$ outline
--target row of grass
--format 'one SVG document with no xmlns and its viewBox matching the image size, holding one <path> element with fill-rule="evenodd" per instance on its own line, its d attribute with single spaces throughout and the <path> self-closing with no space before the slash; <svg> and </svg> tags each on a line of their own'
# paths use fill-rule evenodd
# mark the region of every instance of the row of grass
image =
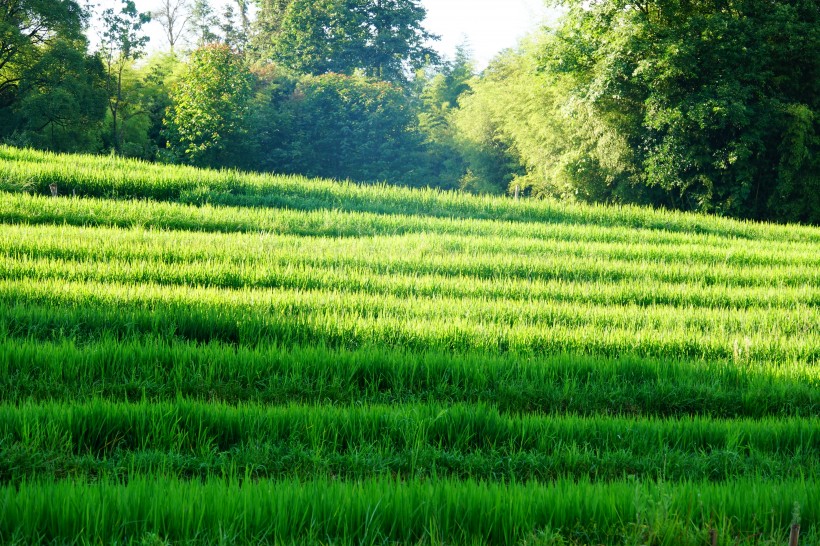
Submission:
<svg viewBox="0 0 820 546">
<path fill-rule="evenodd" d="M 160 403 L 121 403 L 99 400 L 79 404 L 49 403 L 0 406 L 0 436 L 34 450 L 56 447 L 75 453 L 105 454 L 118 449 L 154 448 L 196 451 L 211 446 L 223 451 L 242 443 L 260 441 L 295 443 L 319 450 L 348 451 L 367 445 L 404 450 L 421 443 L 463 451 L 487 450 L 548 452 L 567 446 L 581 446 L 594 452 L 623 451 L 646 456 L 658 450 L 761 452 L 786 455 L 801 451 L 815 458 L 820 450 L 820 422 L 813 418 L 779 418 L 718 420 L 702 417 L 671 418 L 641 417 L 583 417 L 540 414 L 506 415 L 483 405 L 402 405 L 361 407 L 232 405 L 217 403 L 180 401 Z"/>
<path fill-rule="evenodd" d="M 584 234 L 581 229 L 564 226 L 538 234 L 493 232 L 478 237 L 469 233 L 427 232 L 423 231 L 399 233 L 374 231 L 352 237 L 311 236 L 262 230 L 252 233 L 209 233 L 205 230 L 193 231 L 167 230 L 131 230 L 97 227 L 90 230 L 66 226 L 31 227 L 23 225 L 8 225 L 9 232 L 19 237 L 21 248 L 36 251 L 41 248 L 55 252 L 67 252 L 89 250 L 83 243 L 89 232 L 105 234 L 112 239 L 98 242 L 97 250 L 106 255 L 128 257 L 153 250 L 160 244 L 175 259 L 185 259 L 201 255 L 203 244 L 218 244 L 211 250 L 214 256 L 236 259 L 257 252 L 289 247 L 300 256 L 306 252 L 307 247 L 320 249 L 321 253 L 360 253 L 363 247 L 370 249 L 380 260 L 394 261 L 398 258 L 397 245 L 401 245 L 414 258 L 421 256 L 433 258 L 461 256 L 469 257 L 534 256 L 546 258 L 556 254 L 571 260 L 596 256 L 603 262 L 649 262 L 666 266 L 678 265 L 681 260 L 687 260 L 693 264 L 732 268 L 759 267 L 796 267 L 817 266 L 820 262 L 812 244 L 771 241 L 752 241 L 732 239 L 703 240 L 675 237 L 667 239 L 658 232 L 643 232 L 646 236 L 614 237 L 611 230 L 590 229 Z M 293 212 L 294 218 L 309 222 L 313 213 Z M 359 213 L 346 213 L 339 221 L 355 221 Z M 468 228 L 473 224 L 485 225 L 493 222 L 458 221 Z M 187 212 L 194 222 L 199 209 L 188 207 Z M 30 218 L 21 215 L 21 221 L 26 224 Z M 154 203 L 155 208 L 167 206 L 163 203 Z M 240 212 L 248 209 L 232 209 Z"/>
<path fill-rule="evenodd" d="M 88 258 L 78 260 L 24 255 L 0 256 L 0 278 L 11 280 L 24 278 L 32 282 L 60 280 L 70 282 L 100 282 L 130 285 L 144 283 L 169 286 L 193 286 L 239 290 L 244 288 L 359 293 L 397 297 L 500 300 L 508 304 L 514 301 L 536 301 L 619 306 L 655 306 L 736 309 L 773 308 L 801 310 L 820 305 L 820 285 L 802 284 L 793 277 L 780 278 L 786 286 L 732 286 L 707 284 L 694 280 L 670 283 L 651 278 L 656 270 L 646 268 L 648 275 L 618 282 L 580 281 L 576 278 L 590 273 L 589 269 L 575 269 L 563 262 L 545 278 L 507 278 L 403 272 L 379 274 L 369 270 L 370 263 L 364 267 L 345 264 L 327 267 L 300 263 L 297 256 L 289 264 L 284 254 L 273 263 L 231 263 L 208 257 L 182 262 L 157 258 L 126 259 Z M 574 279 L 554 278 L 565 273 L 573 275 Z"/>
<path fill-rule="evenodd" d="M 313 479 L 325 477 L 348 480 L 391 476 L 409 480 L 446 479 L 477 479 L 489 481 L 536 481 L 550 483 L 557 479 L 583 476 L 601 482 L 630 478 L 655 481 L 700 480 L 725 483 L 740 478 L 756 479 L 766 483 L 777 483 L 783 480 L 816 480 L 820 470 L 816 452 L 808 453 L 802 450 L 792 453 L 739 452 L 734 449 L 693 452 L 671 447 L 640 455 L 627 450 L 599 451 L 585 445 L 560 444 L 548 452 L 501 448 L 465 451 L 444 446 L 418 443 L 410 448 L 390 448 L 373 444 L 357 445 L 354 450 L 337 451 L 325 446 L 313 447 L 293 442 L 286 443 L 261 440 L 237 444 L 222 451 L 207 443 L 207 436 L 194 433 L 187 441 L 197 441 L 196 450 L 151 448 L 118 449 L 100 456 L 90 453 L 70 453 L 65 441 L 32 451 L 30 442 L 16 443 L 0 439 L 0 477 L 4 483 L 15 483 L 32 478 L 79 479 L 94 481 L 105 478 L 127 479 L 136 475 L 174 476 L 183 479 L 200 479 L 237 473 L 256 479 Z"/>
<path fill-rule="evenodd" d="M 390 215 L 368 212 L 327 209 L 307 210 L 228 206 L 199 205 L 145 200 L 124 201 L 101 198 L 53 198 L 35 194 L 0 191 L 0 222 L 7 224 L 63 224 L 93 227 L 140 227 L 167 230 L 225 233 L 272 233 L 314 237 L 350 238 L 382 235 L 423 234 L 458 235 L 479 239 L 485 237 L 520 238 L 583 242 L 618 242 L 657 245 L 697 245 L 701 248 L 741 248 L 744 241 L 753 243 L 756 247 L 779 252 L 802 251 L 810 254 L 816 242 L 811 236 L 791 237 L 777 233 L 778 226 L 759 226 L 760 233 L 743 237 L 733 233 L 636 228 L 629 225 L 610 225 L 593 221 L 582 223 L 524 223 L 498 219 L 484 219 L 419 216 L 400 212 Z"/>
<path fill-rule="evenodd" d="M 32 226 L 7 228 L 8 238 L 0 243 L 0 274 L 7 278 L 89 280 L 218 286 L 228 288 L 254 287 L 320 289 L 434 296 L 565 300 L 619 304 L 631 302 L 723 307 L 814 305 L 820 297 L 815 279 L 820 274 L 815 254 L 800 263 L 784 263 L 788 256 L 779 258 L 780 262 L 757 265 L 698 263 L 697 258 L 673 267 L 644 254 L 651 246 L 636 247 L 624 258 L 609 259 L 605 245 L 579 253 L 575 244 L 569 252 L 547 247 L 528 252 L 506 247 L 501 239 L 492 247 L 474 249 L 448 238 L 406 236 L 355 240 L 320 240 L 286 236 L 221 235 L 155 231 Z"/>
<path fill-rule="evenodd" d="M 477 479 L 526 481 L 589 476 L 599 481 L 631 476 L 679 481 L 685 479 L 724 481 L 750 475 L 764 481 L 798 478 L 815 481 L 820 475 L 820 421 L 803 418 L 723 421 L 706 418 L 657 418 L 587 417 L 535 414 L 514 417 L 480 405 L 401 405 L 339 408 L 326 406 L 232 406 L 216 403 L 185 402 L 123 404 L 104 400 L 77 404 L 26 404 L 19 406 L 0 406 L 0 480 L 16 482 L 23 478 L 108 473 L 158 472 L 205 476 L 234 469 L 266 478 L 332 476 L 348 478 L 399 475 L 408 478 L 452 476 Z"/>
<path fill-rule="evenodd" d="M 807 306 L 793 309 L 751 309 L 735 310 L 624 305 L 616 306 L 537 301 L 526 302 L 470 300 L 441 298 L 406 298 L 358 293 L 281 290 L 233 290 L 149 284 L 127 284 L 87 282 L 0 280 L 0 336 L 53 340 L 68 336 L 88 340 L 110 337 L 122 339 L 152 335 L 203 342 L 218 341 L 241 344 L 309 345 L 319 343 L 335 347 L 353 348 L 366 345 L 463 351 L 512 352 L 526 354 L 573 352 L 610 356 L 629 354 L 655 358 L 733 360 L 739 363 L 802 363 L 813 366 L 820 357 L 819 309 Z"/>
<path fill-rule="evenodd" d="M 478 353 L 455 354 L 428 350 L 420 352 L 372 347 L 348 350 L 323 347 L 233 346 L 215 342 L 202 344 L 149 337 L 125 340 L 105 339 L 83 344 L 64 338 L 54 342 L 9 338 L 0 340 L 0 390 L 6 403 L 58 401 L 78 403 L 89 399 L 164 402 L 180 399 L 242 404 L 299 404 L 326 403 L 340 406 L 404 404 L 485 404 L 505 413 L 524 414 L 532 412 L 567 413 L 578 415 L 646 415 L 672 417 L 678 415 L 758 418 L 820 415 L 820 370 L 812 366 L 739 366 L 732 363 L 625 357 L 606 358 L 567 354 L 540 357 Z"/>
<path fill-rule="evenodd" d="M 145 199 L 242 206 L 254 206 L 302 210 L 334 209 L 347 211 L 449 218 L 498 219 L 518 222 L 592 224 L 715 234 L 737 237 L 767 238 L 817 242 L 820 238 L 816 231 L 800 226 L 775 227 L 712 217 L 628 206 L 624 207 L 565 204 L 549 201 L 514 201 L 505 197 L 480 197 L 434 190 L 419 190 L 385 186 L 368 186 L 287 176 L 259 175 L 227 171 L 208 171 L 188 167 L 160 165 L 111 157 L 64 155 L 1 146 L 0 154 L 0 191 L 30 191 L 43 195 L 49 195 L 49 185 L 54 184 L 65 194 L 122 199 Z"/>
<path fill-rule="evenodd" d="M 19 485 L 0 487 L 0 500 L 5 517 L 0 520 L 0 542 L 16 544 L 89 543 L 99 544 L 408 544 L 642 544 L 693 546 L 709 543 L 714 532 L 720 545 L 782 544 L 786 541 L 791 523 L 802 519 L 804 544 L 818 539 L 818 529 L 806 521 L 818 521 L 819 485 L 796 479 L 772 485 L 755 480 L 739 480 L 722 484 L 692 482 L 675 485 L 627 480 L 605 484 L 560 479 L 551 485 L 490 483 L 477 481 L 401 481 L 386 479 L 347 482 L 330 479 L 251 482 L 235 478 L 217 478 L 199 482 L 136 476 L 126 483 L 106 480 L 91 485 L 73 480 L 24 482 Z"/>
</svg>

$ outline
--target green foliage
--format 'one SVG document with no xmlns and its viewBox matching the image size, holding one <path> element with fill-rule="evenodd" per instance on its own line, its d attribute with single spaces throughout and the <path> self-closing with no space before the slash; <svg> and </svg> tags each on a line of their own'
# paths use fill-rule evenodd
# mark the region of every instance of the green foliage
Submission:
<svg viewBox="0 0 820 546">
<path fill-rule="evenodd" d="M 166 158 L 171 154 L 167 147 L 167 140 L 164 135 L 166 113 L 172 105 L 171 90 L 179 79 L 184 68 L 182 61 L 172 52 L 170 53 L 157 53 L 148 58 L 146 63 L 138 73 L 141 80 L 140 92 L 140 103 L 144 118 L 148 120 L 145 136 L 145 144 L 147 148 L 140 154 L 129 154 L 149 160 Z"/>
<path fill-rule="evenodd" d="M 0 8 L 0 111 L 14 103 L 21 74 L 26 67 L 35 63 L 42 54 L 42 46 L 53 46 L 55 40 L 61 39 L 70 41 L 80 39 L 83 24 L 87 15 L 75 0 L 5 0 Z"/>
<path fill-rule="evenodd" d="M 135 117 L 144 115 L 138 105 L 138 86 L 131 76 L 132 63 L 143 56 L 145 47 L 149 40 L 148 36 L 142 34 L 142 27 L 150 21 L 150 14 L 138 12 L 133 0 L 122 0 L 120 11 L 110 8 L 103 11 L 102 18 L 104 27 L 103 32 L 102 54 L 106 71 L 106 88 L 110 117 L 110 147 L 117 153 L 122 153 L 127 123 Z"/>
<path fill-rule="evenodd" d="M 180 161 L 196 165 L 241 165 L 243 160 L 242 140 L 247 133 L 246 121 L 253 88 L 253 78 L 242 57 L 226 45 L 214 44 L 198 49 L 193 53 L 185 70 L 171 92 L 172 105 L 168 111 L 166 121 L 169 145 Z"/>
<path fill-rule="evenodd" d="M 778 109 L 782 133 L 782 141 L 778 148 L 779 162 L 776 167 L 777 181 L 767 203 L 770 217 L 781 219 L 809 221 L 817 224 L 820 220 L 820 159 L 820 132 L 818 132 L 818 118 L 820 114 L 817 108 L 811 108 L 804 104 L 790 104 Z"/>
<path fill-rule="evenodd" d="M 422 92 L 422 97 L 427 107 L 457 108 L 460 96 L 471 90 L 471 81 L 476 74 L 468 44 L 462 44 L 457 47 L 455 58 L 451 61 L 443 61 L 437 68 L 435 75 L 427 83 Z"/>
<path fill-rule="evenodd" d="M 146 95 L 147 91 L 143 76 L 140 71 L 135 68 L 134 64 L 129 63 L 123 66 L 117 75 L 121 96 L 115 117 L 110 108 L 110 104 L 104 120 L 102 138 L 104 150 L 113 150 L 125 157 L 135 157 L 153 159 L 155 155 L 152 145 L 148 142 L 148 132 L 150 124 L 149 112 L 144 109 L 147 104 Z"/>
<path fill-rule="evenodd" d="M 559 99 L 574 112 L 585 111 L 601 128 L 599 137 L 621 144 L 593 156 L 595 169 L 615 175 L 608 184 L 613 195 L 627 185 L 662 189 L 662 204 L 677 208 L 703 210 L 744 217 L 818 222 L 820 211 L 812 202 L 818 178 L 817 164 L 816 115 L 820 95 L 817 57 L 820 46 L 820 11 L 816 2 L 770 2 L 743 0 L 728 2 L 673 3 L 649 2 L 626 6 L 612 0 L 589 5 L 572 2 L 566 19 L 543 49 L 546 78 L 566 82 Z"/>
<path fill-rule="evenodd" d="M 473 92 L 461 100 L 461 109 L 455 113 L 454 122 L 471 163 L 471 173 L 478 181 L 512 192 L 516 185 L 525 193 L 539 197 L 550 196 L 562 199 L 592 202 L 629 201 L 646 202 L 629 185 L 627 158 L 631 152 L 627 143 L 603 125 L 592 111 L 569 95 L 570 86 L 561 74 L 547 74 L 542 69 L 542 51 L 553 49 L 555 38 L 549 35 L 530 38 L 523 42 L 518 51 L 507 53 L 496 59 L 473 86 Z"/>
<path fill-rule="evenodd" d="M 402 89 L 392 84 L 357 76 L 327 74 L 319 76 L 304 76 L 294 79 L 275 77 L 268 87 L 255 111 L 255 133 L 260 153 L 259 164 L 266 169 L 328 178 L 349 179 L 364 182 L 388 182 L 407 185 L 421 185 L 429 183 L 419 165 L 422 153 L 422 142 L 415 130 L 415 121 L 411 104 Z"/>
<path fill-rule="evenodd" d="M 103 67 L 98 57 L 90 57 L 84 53 L 85 43 L 58 40 L 43 50 L 37 62 L 23 71 L 18 84 L 18 101 L 11 110 L 13 119 L 8 121 L 7 130 L 15 132 L 15 140 L 34 147 L 59 151 L 84 151 L 98 147 L 99 127 L 106 110 L 106 96 L 103 90 L 104 74 Z"/>
<path fill-rule="evenodd" d="M 197 47 L 200 48 L 219 41 L 219 36 L 215 34 L 214 29 L 219 26 L 219 20 L 214 14 L 213 9 L 208 0 L 193 0 L 193 6 L 191 12 L 191 24 L 195 37 Z"/>
<path fill-rule="evenodd" d="M 104 53 L 122 61 L 137 60 L 143 56 L 145 47 L 150 38 L 141 34 L 142 27 L 150 21 L 150 15 L 146 13 L 139 13 L 133 0 L 122 0 L 122 5 L 118 13 L 113 7 L 105 10 L 102 15 L 104 26 L 103 36 L 104 42 L 103 47 Z"/>
<path fill-rule="evenodd" d="M 74 0 L 5 0 L 0 7 L 0 138 L 26 145 L 30 145 L 62 151 L 87 150 L 82 144 L 92 144 L 99 119 L 99 96 L 93 88 L 98 84 L 98 63 L 85 55 L 87 43 L 81 32 L 88 14 Z M 90 129 L 86 134 L 81 131 L 83 125 Z"/>
<path fill-rule="evenodd" d="M 463 98 L 452 119 L 469 167 L 468 178 L 475 183 L 503 188 L 519 185 L 533 194 L 595 202 L 629 202 L 760 219 L 818 222 L 818 179 L 818 56 L 820 36 L 816 1 L 773 4 L 751 0 L 723 3 L 646 2 L 633 5 L 610 0 L 597 2 L 563 2 L 568 11 L 558 27 L 524 41 L 518 51 L 498 57 L 474 84 L 472 93 Z"/>
<path fill-rule="evenodd" d="M 255 0 L 257 9 L 256 17 L 252 25 L 253 33 L 251 46 L 253 58 L 257 60 L 270 60 L 274 58 L 274 44 L 278 39 L 282 26 L 282 22 L 288 7 L 294 0 Z"/>
<path fill-rule="evenodd" d="M 405 82 L 408 68 L 417 68 L 437 57 L 434 51 L 424 44 L 433 37 L 421 27 L 427 12 L 417 0 L 294 0 L 286 6 L 263 4 L 262 8 L 273 12 L 266 17 L 274 21 L 268 24 L 274 33 L 266 39 L 273 43 L 274 60 L 296 71 L 317 75 L 332 72 L 349 74 L 361 69 L 368 76 L 394 82 Z"/>
<path fill-rule="evenodd" d="M 455 59 L 451 62 L 444 61 L 434 73 L 428 76 L 423 70 L 419 72 L 414 83 L 416 87 L 419 130 L 425 139 L 425 157 L 430 171 L 429 178 L 438 181 L 437 186 L 446 189 L 458 189 L 468 170 L 463 142 L 459 141 L 457 131 L 453 123 L 454 113 L 459 106 L 459 99 L 470 91 L 474 74 L 474 70 L 468 49 L 463 45 L 458 48 Z"/>
<path fill-rule="evenodd" d="M 248 16 L 247 11 L 240 11 L 239 15 L 240 21 L 237 21 L 237 16 L 231 4 L 226 4 L 224 10 L 219 26 L 219 30 L 221 31 L 222 43 L 242 53 L 247 49 L 249 38 Z M 243 0 L 236 0 L 240 7 L 247 8 Z"/>
<path fill-rule="evenodd" d="M 479 189 L 493 189 L 497 192 L 504 192 L 514 177 L 521 172 L 519 156 L 504 134 L 503 124 L 515 122 L 506 110 L 518 99 L 512 96 L 509 89 L 495 88 L 492 82 L 501 81 L 493 77 L 495 67 L 490 67 L 481 78 L 473 82 L 472 90 L 460 100 L 460 109 L 454 112 L 452 121 L 456 134 L 456 142 L 467 165 L 467 171 L 461 181 L 462 185 Z M 503 64 L 504 60 L 496 60 L 496 67 Z"/>
</svg>

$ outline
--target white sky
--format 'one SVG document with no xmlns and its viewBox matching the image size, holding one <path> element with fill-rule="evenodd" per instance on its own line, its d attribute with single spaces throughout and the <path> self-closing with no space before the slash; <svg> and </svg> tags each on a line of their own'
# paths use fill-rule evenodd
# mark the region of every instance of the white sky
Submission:
<svg viewBox="0 0 820 546">
<path fill-rule="evenodd" d="M 515 46 L 521 38 L 544 22 L 554 20 L 556 16 L 556 11 L 545 7 L 543 0 L 421 0 L 429 13 L 424 27 L 429 31 L 440 36 L 441 40 L 433 45 L 446 57 L 452 58 L 457 45 L 465 41 L 470 45 L 478 70 L 483 69 L 492 58 L 501 50 Z M 163 49 L 168 46 L 158 23 L 151 23 L 147 30 L 151 37 L 150 49 Z M 135 0 L 139 11 L 151 11 L 158 6 L 159 0 Z M 102 9 L 120 6 L 120 0 L 92 0 Z M 233 0 L 211 0 L 216 12 L 220 14 L 225 3 Z"/>
<path fill-rule="evenodd" d="M 545 7 L 543 0 L 422 0 L 429 13 L 424 27 L 429 31 L 442 37 L 435 47 L 443 54 L 452 57 L 457 45 L 467 39 L 473 53 L 478 69 L 483 69 L 492 58 L 501 50 L 515 46 L 521 38 L 545 22 L 556 18 L 556 12 Z"/>
</svg>

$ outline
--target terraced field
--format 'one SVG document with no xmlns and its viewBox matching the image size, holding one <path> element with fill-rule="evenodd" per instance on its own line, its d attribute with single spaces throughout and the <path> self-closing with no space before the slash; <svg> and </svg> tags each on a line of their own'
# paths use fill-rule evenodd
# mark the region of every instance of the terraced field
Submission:
<svg viewBox="0 0 820 546">
<path fill-rule="evenodd" d="M 0 148 L 0 544 L 713 544 L 784 544 L 794 523 L 801 524 L 800 544 L 819 544 L 820 532 L 820 229 L 776 226 L 628 207 L 594 207 L 158 166 L 107 158 L 54 155 Z"/>
</svg>

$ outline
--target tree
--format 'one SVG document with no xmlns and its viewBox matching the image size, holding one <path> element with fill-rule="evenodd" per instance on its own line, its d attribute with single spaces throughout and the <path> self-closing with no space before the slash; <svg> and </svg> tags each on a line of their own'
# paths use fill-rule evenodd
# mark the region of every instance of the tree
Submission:
<svg viewBox="0 0 820 546">
<path fill-rule="evenodd" d="M 470 92 L 464 94 L 459 101 L 459 109 L 452 111 L 449 121 L 455 145 L 462 157 L 467 169 L 459 183 L 462 188 L 483 193 L 505 192 L 510 184 L 524 174 L 522 167 L 523 159 L 508 128 L 520 121 L 510 108 L 523 106 L 523 97 L 515 91 L 531 86 L 535 91 L 541 88 L 531 80 L 524 80 L 518 76 L 527 72 L 527 65 L 520 56 L 509 53 L 496 59 L 480 78 L 472 81 Z"/>
<path fill-rule="evenodd" d="M 474 184 L 467 184 L 469 167 L 453 118 L 459 109 L 459 100 L 470 92 L 475 74 L 470 52 L 466 45 L 459 45 L 454 61 L 442 62 L 436 72 L 420 71 L 414 81 L 418 98 L 417 104 L 419 129 L 425 140 L 426 154 L 430 180 L 436 180 L 439 187 L 451 189 L 477 189 Z"/>
<path fill-rule="evenodd" d="M 564 109 L 579 113 L 573 126 L 576 135 L 583 135 L 581 125 L 591 120 L 599 129 L 586 135 L 587 148 L 594 148 L 593 139 L 603 135 L 618 145 L 589 157 L 594 170 L 617 164 L 621 187 L 643 188 L 662 197 L 655 203 L 680 209 L 693 209 L 750 218 L 820 222 L 819 120 L 820 102 L 820 5 L 814 0 L 703 0 L 698 2 L 603 0 L 592 1 L 568 0 L 566 18 L 540 54 L 546 82 L 562 81 L 558 99 Z"/>
<path fill-rule="evenodd" d="M 27 145 L 63 152 L 93 151 L 97 143 L 98 129 L 106 110 L 106 98 L 104 90 L 104 70 L 99 58 L 85 54 L 85 41 L 81 40 L 77 43 L 59 39 L 44 51 L 36 63 L 23 71 L 20 82 L 20 98 L 15 109 L 20 140 Z"/>
<path fill-rule="evenodd" d="M 194 0 L 194 4 L 191 13 L 191 23 L 197 47 L 201 47 L 218 41 L 219 37 L 213 32 L 213 28 L 219 26 L 219 20 L 214 14 L 213 9 L 207 0 Z"/>
<path fill-rule="evenodd" d="M 267 103 L 257 105 L 255 137 L 259 140 L 260 159 L 258 163 L 263 169 L 320 177 L 355 180 L 361 182 L 384 182 L 408 185 L 422 185 L 432 182 L 426 175 L 422 139 L 416 128 L 415 114 L 403 89 L 394 84 L 369 79 L 361 75 L 324 74 L 318 76 L 302 75 L 294 84 L 279 76 L 271 89 Z"/>
<path fill-rule="evenodd" d="M 156 21 L 162 26 L 169 44 L 171 52 L 174 52 L 176 45 L 185 34 L 187 28 L 192 16 L 189 0 L 162 0 L 162 3 L 158 9 L 151 13 L 152 19 Z"/>
<path fill-rule="evenodd" d="M 221 42 L 238 51 L 244 54 L 249 38 L 247 32 L 241 27 L 237 25 L 236 18 L 236 14 L 233 8 L 230 4 L 226 4 L 223 14 L 222 19 L 219 23 L 219 28 L 222 34 Z M 245 14 L 245 20 L 248 14 Z"/>
<path fill-rule="evenodd" d="M 35 64 L 45 51 L 58 40 L 73 40 L 82 38 L 82 30 L 87 14 L 75 0 L 3 0 L 0 4 L 0 108 L 11 106 L 17 98 L 18 85 L 25 67 Z"/>
<path fill-rule="evenodd" d="M 240 18 L 242 28 L 246 42 L 250 37 L 251 29 L 251 25 L 249 13 L 249 7 L 248 0 L 235 0 L 237 6 L 237 10 Z"/>
<path fill-rule="evenodd" d="M 172 89 L 171 96 L 172 103 L 165 120 L 170 147 L 180 161 L 200 166 L 239 166 L 243 164 L 242 141 L 247 131 L 247 117 L 253 90 L 253 78 L 246 65 L 242 56 L 225 44 L 210 44 L 194 51 L 185 71 Z"/>
<path fill-rule="evenodd" d="M 195 36 L 196 46 L 200 47 L 217 42 L 226 44 L 244 54 L 251 39 L 250 21 L 248 11 L 248 6 L 246 0 L 235 0 L 236 8 L 230 3 L 224 4 L 221 18 L 216 15 L 208 0 L 195 0 L 191 15 L 191 21 Z M 237 9 L 238 11 L 239 21 L 237 21 Z"/>
<path fill-rule="evenodd" d="M 435 52 L 424 44 L 436 38 L 421 27 L 427 12 L 418 0 L 294 0 L 285 9 L 278 32 L 270 37 L 275 60 L 294 70 L 316 75 L 333 72 L 348 74 L 360 69 L 368 76 L 388 81 L 402 82 L 407 79 L 408 70 L 417 68 L 438 58 Z"/>
<path fill-rule="evenodd" d="M 510 190 L 518 186 L 532 195 L 602 202 L 615 200 L 628 180 L 626 166 L 622 160 L 629 150 L 624 141 L 606 127 L 586 108 L 567 99 L 568 87 L 563 79 L 554 74 L 546 74 L 539 68 L 543 62 L 540 52 L 549 47 L 552 36 L 544 35 L 524 41 L 517 51 L 509 51 L 498 57 L 472 85 L 472 91 L 460 101 L 461 108 L 453 114 L 453 123 L 457 130 L 457 138 L 470 165 L 471 176 L 478 185 Z"/>
<path fill-rule="evenodd" d="M 278 40 L 285 14 L 293 0 L 255 0 L 257 8 L 256 17 L 253 23 L 252 49 L 257 60 L 269 61 L 274 58 L 273 46 Z"/>
<path fill-rule="evenodd" d="M 112 119 L 111 141 L 115 151 L 121 152 L 123 122 L 130 116 L 139 115 L 140 112 L 129 111 L 135 102 L 124 83 L 124 76 L 131 63 L 141 58 L 149 38 L 141 34 L 142 26 L 150 21 L 150 15 L 138 12 L 133 0 L 122 0 L 122 6 L 119 12 L 111 8 L 104 11 L 102 17 L 104 25 L 102 51 L 106 69 L 106 88 L 109 99 L 109 109 Z"/>
<path fill-rule="evenodd" d="M 164 159 L 168 155 L 167 140 L 164 135 L 164 119 L 168 110 L 172 106 L 171 90 L 179 80 L 182 63 L 174 52 L 157 52 L 147 59 L 145 66 L 141 68 L 142 83 L 141 109 L 147 112 L 147 117 L 149 121 L 146 137 L 152 153 L 148 155 L 148 159 Z"/>
<path fill-rule="evenodd" d="M 97 151 L 100 125 L 106 110 L 103 68 L 99 58 L 86 53 L 87 42 L 83 39 L 70 40 L 57 39 L 42 47 L 33 63 L 20 69 L 15 102 L 8 108 L 0 110 L 0 136 L 20 146 L 27 146 L 64 152 Z"/>
<path fill-rule="evenodd" d="M 423 91 L 423 98 L 428 105 L 443 108 L 457 108 L 459 97 L 471 90 L 471 81 L 475 75 L 475 69 L 472 59 L 472 55 L 469 47 L 466 43 L 457 46 L 456 53 L 454 60 L 441 63 L 438 71 Z"/>
</svg>

